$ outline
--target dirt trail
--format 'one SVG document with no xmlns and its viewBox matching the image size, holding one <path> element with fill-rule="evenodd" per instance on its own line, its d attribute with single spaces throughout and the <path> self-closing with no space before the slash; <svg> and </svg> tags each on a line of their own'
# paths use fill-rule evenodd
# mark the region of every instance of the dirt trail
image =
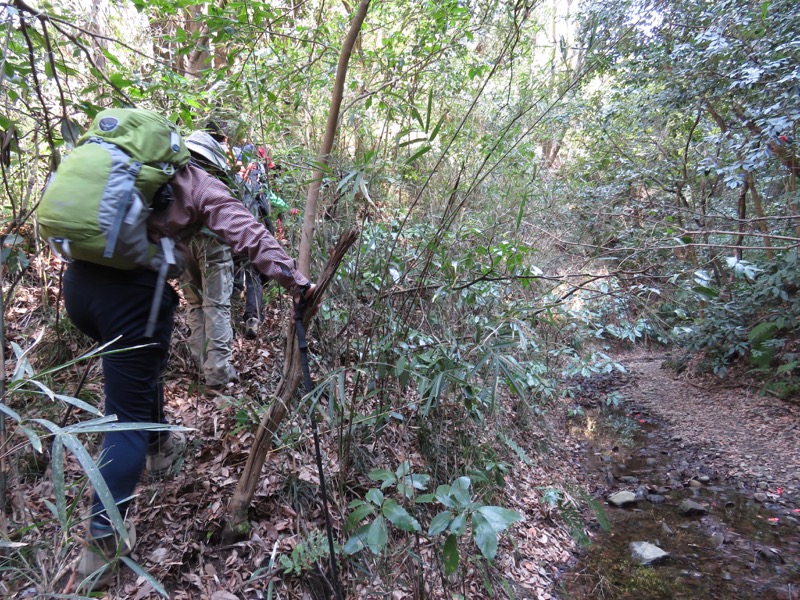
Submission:
<svg viewBox="0 0 800 600">
<path fill-rule="evenodd" d="M 745 485 L 760 485 L 772 491 L 780 489 L 784 498 L 800 499 L 800 406 L 771 396 L 760 396 L 757 389 L 731 386 L 712 380 L 698 381 L 661 366 L 668 356 L 639 353 L 619 357 L 634 377 L 624 392 L 631 402 L 666 424 L 677 446 L 692 445 L 699 451 L 699 458 L 722 480 L 736 480 Z"/>
</svg>

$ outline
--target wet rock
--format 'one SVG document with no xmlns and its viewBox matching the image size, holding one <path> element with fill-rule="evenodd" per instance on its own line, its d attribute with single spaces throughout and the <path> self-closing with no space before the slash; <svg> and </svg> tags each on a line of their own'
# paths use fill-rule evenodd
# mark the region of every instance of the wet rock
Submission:
<svg viewBox="0 0 800 600">
<path fill-rule="evenodd" d="M 777 549 L 769 547 L 763 547 L 765 548 L 760 548 L 758 552 L 759 556 L 769 562 L 775 562 L 780 563 L 784 562 L 782 557 Z"/>
<path fill-rule="evenodd" d="M 757 492 L 753 494 L 753 499 L 757 502 L 762 503 L 766 502 L 768 498 L 766 494 L 761 492 Z"/>
<path fill-rule="evenodd" d="M 692 479 L 688 481 L 688 483 L 690 487 L 695 488 L 701 488 L 702 486 L 702 482 L 701 484 L 698 480 Z"/>
<path fill-rule="evenodd" d="M 668 535 L 674 535 L 674 532 L 666 522 L 662 522 L 661 527 L 662 531 Z"/>
<path fill-rule="evenodd" d="M 769 487 L 767 482 L 762 481 L 758 483 L 757 486 L 760 490 L 768 490 Z"/>
<path fill-rule="evenodd" d="M 706 484 L 710 482 L 710 477 L 705 475 L 701 475 L 696 479 L 700 482 L 704 484 Z"/>
<path fill-rule="evenodd" d="M 682 515 L 686 516 L 697 515 L 703 515 L 708 513 L 707 508 L 700 504 L 691 500 L 687 499 L 682 501 L 678 507 L 678 512 Z"/>
<path fill-rule="evenodd" d="M 636 496 L 633 492 L 627 491 L 621 491 L 615 493 L 608 497 L 608 502 L 614 506 L 618 507 L 622 507 L 630 505 L 635 504 L 637 500 Z"/>
<path fill-rule="evenodd" d="M 648 542 L 639 541 L 641 542 L 633 542 L 629 544 L 632 560 L 637 563 L 643 565 L 650 565 L 664 560 L 669 557 L 669 553 L 665 552 L 657 546 Z"/>
<path fill-rule="evenodd" d="M 711 534 L 710 539 L 712 546 L 717 548 L 723 545 L 725 541 L 725 534 L 721 532 L 715 532 Z"/>
<path fill-rule="evenodd" d="M 639 483 L 639 479 L 635 477 L 631 476 L 623 476 L 619 478 L 620 482 L 633 485 L 637 485 Z"/>
<path fill-rule="evenodd" d="M 658 461 L 656 459 L 652 458 L 647 458 L 646 461 L 646 465 L 650 467 L 656 466 L 658 463 Z"/>
<path fill-rule="evenodd" d="M 666 500 L 665 496 L 658 494 L 648 494 L 645 499 L 649 502 L 653 504 L 658 505 L 663 504 Z"/>
</svg>

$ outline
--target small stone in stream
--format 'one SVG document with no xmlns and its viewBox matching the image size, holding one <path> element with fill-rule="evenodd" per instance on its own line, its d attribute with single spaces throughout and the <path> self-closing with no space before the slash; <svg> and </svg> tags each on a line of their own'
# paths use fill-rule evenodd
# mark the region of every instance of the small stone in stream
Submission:
<svg viewBox="0 0 800 600">
<path fill-rule="evenodd" d="M 653 504 L 659 505 L 664 503 L 666 499 L 665 496 L 657 494 L 649 494 L 646 496 L 646 500 Z"/>
<path fill-rule="evenodd" d="M 700 488 L 703 486 L 702 485 L 698 480 L 692 479 L 689 482 L 689 486 L 693 488 Z"/>
<path fill-rule="evenodd" d="M 622 507 L 637 503 L 636 502 L 636 496 L 633 492 L 627 491 L 620 491 L 613 494 L 608 498 L 608 502 L 613 505 L 618 507 Z"/>
<path fill-rule="evenodd" d="M 768 486 L 769 487 L 767 482 L 762 481 L 760 482 L 759 482 L 757 487 L 761 490 L 768 490 Z"/>
<path fill-rule="evenodd" d="M 635 485 L 639 483 L 639 479 L 635 477 L 631 476 L 623 476 L 619 478 L 619 481 L 625 483 L 633 485 Z"/>
<path fill-rule="evenodd" d="M 717 548 L 721 546 L 725 541 L 725 537 L 724 533 L 720 532 L 714 532 L 710 537 L 713 547 Z"/>
<path fill-rule="evenodd" d="M 705 475 L 702 475 L 697 478 L 700 483 L 706 484 L 710 482 L 710 477 Z"/>
<path fill-rule="evenodd" d="M 707 514 L 708 511 L 706 507 L 694 501 L 688 499 L 684 499 L 678 507 L 678 512 L 682 515 L 686 516 L 695 515 L 700 515 Z"/>
<path fill-rule="evenodd" d="M 664 560 L 669 557 L 669 554 L 653 544 L 641 541 L 642 542 L 633 542 L 629 544 L 632 559 L 639 564 L 644 565 L 651 565 Z"/>
<path fill-rule="evenodd" d="M 668 535 L 674 535 L 674 532 L 669 526 L 666 522 L 662 522 L 661 529 Z"/>
<path fill-rule="evenodd" d="M 657 460 L 653 458 L 647 458 L 646 461 L 646 465 L 650 467 L 656 466 L 657 464 Z"/>
<path fill-rule="evenodd" d="M 777 549 L 767 547 L 759 549 L 758 553 L 761 557 L 770 562 L 784 562 L 784 561 Z"/>
<path fill-rule="evenodd" d="M 753 494 L 753 497 L 756 502 L 762 503 L 766 502 L 768 498 L 766 494 L 761 492 L 757 492 Z"/>
</svg>

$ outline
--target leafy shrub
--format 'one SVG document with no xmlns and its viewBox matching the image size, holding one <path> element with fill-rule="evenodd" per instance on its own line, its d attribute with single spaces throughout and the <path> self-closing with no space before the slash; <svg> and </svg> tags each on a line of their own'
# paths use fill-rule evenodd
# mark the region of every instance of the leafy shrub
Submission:
<svg viewBox="0 0 800 600">
<path fill-rule="evenodd" d="M 800 317 L 800 300 L 797 295 L 800 285 L 797 253 L 791 252 L 758 266 L 743 261 L 729 260 L 728 264 L 735 278 L 725 290 L 712 287 L 709 278 L 696 286 L 697 292 L 703 296 L 705 307 L 691 326 L 679 329 L 680 339 L 690 354 L 702 356 L 701 367 L 721 376 L 726 374 L 732 364 L 746 364 L 754 374 L 765 382 L 765 389 L 786 397 L 800 387 L 798 367 L 800 363 L 800 349 L 795 331 Z"/>
</svg>

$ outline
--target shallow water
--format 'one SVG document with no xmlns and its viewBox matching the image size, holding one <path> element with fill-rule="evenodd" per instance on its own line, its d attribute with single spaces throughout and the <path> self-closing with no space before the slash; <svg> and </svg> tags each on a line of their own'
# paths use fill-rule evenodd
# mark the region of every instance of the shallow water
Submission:
<svg viewBox="0 0 800 600">
<path fill-rule="evenodd" d="M 792 498 L 787 498 L 780 489 L 754 490 L 740 482 L 718 480 L 701 462 L 702 450 L 686 448 L 664 436 L 660 425 L 638 415 L 628 422 L 642 421 L 637 431 L 626 430 L 627 444 L 620 444 L 621 429 L 608 427 L 608 418 L 598 417 L 599 429 L 584 437 L 588 468 L 600 484 L 604 499 L 611 493 L 623 489 L 641 493 L 656 492 L 665 498 L 661 505 L 641 499 L 632 507 L 620 508 L 606 506 L 612 528 L 608 533 L 593 527 L 593 542 L 576 565 L 562 580 L 561 597 L 565 599 L 600 598 L 619 599 L 800 600 L 800 511 Z M 635 565 L 630 558 L 629 543 L 646 540 L 671 554 L 664 562 L 651 566 Z M 676 509 L 681 501 L 688 498 L 706 506 L 709 512 L 701 516 L 681 516 Z M 623 483 L 619 477 L 635 477 L 640 483 Z M 705 475 L 710 479 L 707 483 L 689 482 Z M 764 494 L 763 502 L 754 501 L 754 491 Z"/>
</svg>

